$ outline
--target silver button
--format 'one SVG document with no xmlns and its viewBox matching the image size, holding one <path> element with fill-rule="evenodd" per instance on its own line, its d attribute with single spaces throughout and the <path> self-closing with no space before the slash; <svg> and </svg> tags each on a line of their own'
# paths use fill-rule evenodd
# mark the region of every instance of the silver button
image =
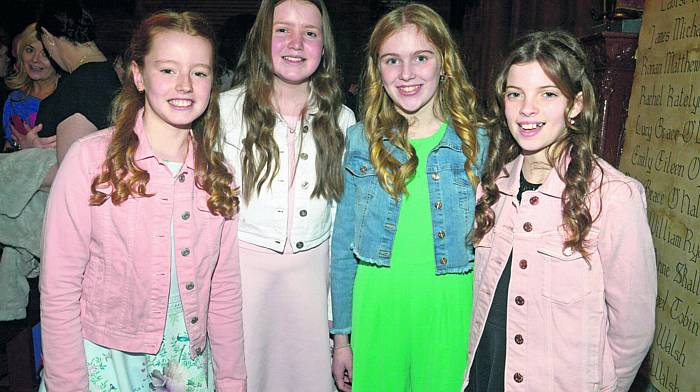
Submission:
<svg viewBox="0 0 700 392">
<path fill-rule="evenodd" d="M 201 355 L 203 353 L 203 349 L 201 347 L 197 347 L 195 350 L 196 355 Z"/>
<path fill-rule="evenodd" d="M 188 282 L 185 287 L 187 291 L 188 290 L 193 290 L 195 286 L 193 282 Z"/>
<path fill-rule="evenodd" d="M 303 182 L 301 186 L 303 190 L 304 189 L 307 189 L 309 185 L 309 182 L 305 181 L 306 182 Z"/>
<path fill-rule="evenodd" d="M 303 132 L 306 133 L 307 133 L 309 129 L 308 125 L 304 125 L 303 128 Z"/>
<path fill-rule="evenodd" d="M 186 257 L 187 256 L 190 254 L 190 250 L 189 248 L 185 248 L 181 251 L 181 255 Z"/>
<path fill-rule="evenodd" d="M 191 324 L 196 324 L 198 321 L 198 317 L 196 316 L 191 319 Z"/>
<path fill-rule="evenodd" d="M 306 153 L 302 153 L 301 152 L 300 157 L 303 160 L 307 160 L 308 158 L 308 154 Z"/>
<path fill-rule="evenodd" d="M 306 217 L 307 215 L 307 211 L 305 210 L 301 210 L 299 213 L 301 217 Z"/>
<path fill-rule="evenodd" d="M 304 243 L 300 241 L 301 242 L 297 242 L 296 244 L 296 248 L 298 249 L 302 249 L 304 245 Z"/>
<path fill-rule="evenodd" d="M 185 182 L 185 174 L 183 173 L 178 176 L 178 181 L 181 183 Z"/>
<path fill-rule="evenodd" d="M 181 216 L 183 220 L 188 220 L 190 217 L 190 213 L 189 211 L 185 211 Z"/>
</svg>

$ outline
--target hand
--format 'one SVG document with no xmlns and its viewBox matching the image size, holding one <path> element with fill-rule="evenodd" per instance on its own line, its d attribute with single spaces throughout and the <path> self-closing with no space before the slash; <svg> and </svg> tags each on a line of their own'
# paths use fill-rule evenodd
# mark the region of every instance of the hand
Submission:
<svg viewBox="0 0 700 392">
<path fill-rule="evenodd" d="M 44 137 L 39 137 L 38 134 L 42 128 L 42 124 L 38 124 L 27 131 L 26 135 L 19 132 L 15 129 L 14 125 L 11 124 L 13 139 L 19 144 L 22 149 L 35 148 L 56 148 L 56 136 Z M 26 128 L 28 128 L 28 124 L 24 123 Z"/>
<path fill-rule="evenodd" d="M 349 346 L 335 348 L 333 349 L 332 372 L 334 378 L 338 389 L 343 392 L 351 392 L 352 376 L 352 370 L 353 354 L 350 346 Z"/>
</svg>

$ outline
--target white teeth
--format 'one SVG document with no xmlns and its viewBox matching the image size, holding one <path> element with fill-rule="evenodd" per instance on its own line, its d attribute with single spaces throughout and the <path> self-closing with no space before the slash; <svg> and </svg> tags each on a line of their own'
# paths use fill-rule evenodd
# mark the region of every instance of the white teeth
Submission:
<svg viewBox="0 0 700 392">
<path fill-rule="evenodd" d="M 184 99 L 174 99 L 169 101 L 170 104 L 177 107 L 187 107 L 192 105 L 194 103 L 190 100 Z"/>
<path fill-rule="evenodd" d="M 538 122 L 540 123 L 532 123 L 520 124 L 520 127 L 525 130 L 531 130 L 542 126 L 545 124 L 542 122 Z"/>
<path fill-rule="evenodd" d="M 419 87 L 419 86 L 415 85 L 417 86 L 411 86 L 399 87 L 399 90 L 403 91 L 408 93 L 416 91 Z"/>
<path fill-rule="evenodd" d="M 291 62 L 300 62 L 304 61 L 304 59 L 300 57 L 287 56 L 283 56 L 284 59 Z"/>
</svg>

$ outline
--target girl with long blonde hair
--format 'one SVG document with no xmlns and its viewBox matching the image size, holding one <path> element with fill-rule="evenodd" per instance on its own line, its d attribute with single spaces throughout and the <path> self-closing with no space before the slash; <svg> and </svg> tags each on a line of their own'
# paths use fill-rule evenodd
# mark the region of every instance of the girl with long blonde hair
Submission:
<svg viewBox="0 0 700 392">
<path fill-rule="evenodd" d="M 132 36 L 124 87 L 113 106 L 113 127 L 76 141 L 62 162 L 50 194 L 46 213 L 40 280 L 43 352 L 45 368 L 42 387 L 51 390 L 171 390 L 246 391 L 242 341 L 241 294 L 236 235 L 238 196 L 220 148 L 218 95 L 216 85 L 214 33 L 202 16 L 194 13 L 159 12 L 145 19 Z"/>
<path fill-rule="evenodd" d="M 327 391 L 332 387 L 328 333 L 328 252 L 333 206 L 342 193 L 343 183 L 341 159 L 345 129 L 355 122 L 354 114 L 343 105 L 336 72 L 335 48 L 328 12 L 322 0 L 263 0 L 236 69 L 235 87 L 221 96 L 222 127 L 225 134 L 225 153 L 242 188 L 240 236 L 246 361 L 250 391 Z"/>
<path fill-rule="evenodd" d="M 331 271 L 333 311 L 334 354 L 333 373 L 339 389 L 346 391 L 454 391 L 459 388 L 466 365 L 467 338 L 471 305 L 473 250 L 468 236 L 473 220 L 475 193 L 488 142 L 477 107 L 475 92 L 468 80 L 457 49 L 442 18 L 426 5 L 410 4 L 391 11 L 378 21 L 370 38 L 363 85 L 362 122 L 348 130 L 344 163 L 345 189 L 338 206 L 333 236 Z"/>
</svg>

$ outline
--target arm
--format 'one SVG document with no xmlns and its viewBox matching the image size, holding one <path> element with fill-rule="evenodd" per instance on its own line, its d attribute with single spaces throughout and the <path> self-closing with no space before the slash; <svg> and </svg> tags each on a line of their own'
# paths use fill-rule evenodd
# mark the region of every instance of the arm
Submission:
<svg viewBox="0 0 700 392">
<path fill-rule="evenodd" d="M 49 169 L 43 181 L 40 190 L 48 192 L 51 187 L 58 168 L 72 144 L 77 140 L 97 130 L 95 126 L 80 113 L 76 113 L 63 120 L 57 127 L 56 136 L 44 138 L 37 137 L 42 144 L 50 139 L 54 139 L 57 152 L 57 165 Z M 39 125 L 35 131 L 37 134 L 41 129 L 41 125 Z"/>
<path fill-rule="evenodd" d="M 643 188 L 639 183 L 618 181 L 603 186 L 603 212 L 598 245 L 603 270 L 605 297 L 608 313 L 609 326 L 607 336 L 614 360 L 615 370 L 618 380 L 618 390 L 627 391 L 631 385 L 638 370 L 652 342 L 655 325 L 655 303 L 657 287 L 657 279 L 654 249 L 646 214 L 646 202 Z"/>
<path fill-rule="evenodd" d="M 246 391 L 246 375 L 244 362 L 241 287 L 241 282 L 238 253 L 237 224 L 237 218 L 225 222 L 222 234 L 219 259 L 212 276 L 208 320 L 208 338 L 210 343 L 214 368 L 216 390 L 224 392 L 230 391 L 241 392 Z"/>
<path fill-rule="evenodd" d="M 330 332 L 334 334 L 334 342 L 332 371 L 336 384 L 341 391 L 346 392 L 351 390 L 352 374 L 352 351 L 349 345 L 349 335 L 351 331 L 352 290 L 357 268 L 357 263 L 351 249 L 351 243 L 354 236 L 355 224 L 354 215 L 355 195 L 355 186 L 354 179 L 348 171 L 344 169 L 344 192 L 337 206 L 333 228 L 331 250 L 331 292 L 333 319 L 333 327 Z M 349 138 L 346 138 L 346 161 L 347 159 L 347 145 Z"/>
<path fill-rule="evenodd" d="M 90 192 L 90 179 L 82 159 L 80 146 L 76 146 L 67 155 L 61 170 L 57 175 L 54 188 L 49 197 L 45 215 L 40 279 L 41 301 L 41 327 L 45 372 L 45 381 L 48 390 L 88 391 L 88 377 L 80 317 L 80 301 L 83 277 L 90 253 L 89 246 L 91 234 L 91 210 L 87 205 Z"/>
</svg>

